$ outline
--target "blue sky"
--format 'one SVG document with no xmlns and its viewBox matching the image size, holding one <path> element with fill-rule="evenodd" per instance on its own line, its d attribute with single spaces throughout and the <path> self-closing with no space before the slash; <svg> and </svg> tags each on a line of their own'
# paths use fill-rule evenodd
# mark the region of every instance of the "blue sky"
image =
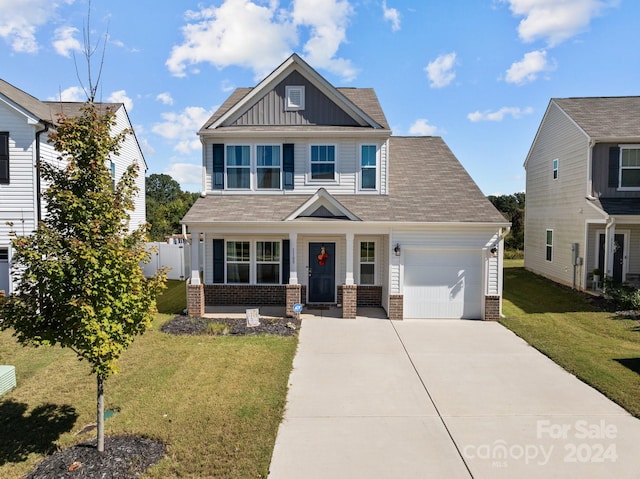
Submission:
<svg viewBox="0 0 640 479">
<path fill-rule="evenodd" d="M 78 77 L 86 84 L 86 63 L 82 54 L 83 31 L 89 31 L 93 43 L 107 39 L 99 96 L 102 101 L 124 101 L 151 173 L 169 173 L 189 191 L 200 191 L 201 149 L 196 131 L 236 87 L 254 86 L 293 52 L 298 53 L 335 86 L 374 87 L 395 135 L 441 135 L 486 195 L 524 191 L 525 182 L 522 164 L 551 97 L 640 95 L 639 1 L 632 0 L 233 0 L 202 1 L 92 0 L 89 30 L 87 26 L 88 0 L 0 0 L 0 77 L 40 99 L 85 100 Z M 96 75 L 100 52 L 96 53 L 93 71 Z"/>
</svg>

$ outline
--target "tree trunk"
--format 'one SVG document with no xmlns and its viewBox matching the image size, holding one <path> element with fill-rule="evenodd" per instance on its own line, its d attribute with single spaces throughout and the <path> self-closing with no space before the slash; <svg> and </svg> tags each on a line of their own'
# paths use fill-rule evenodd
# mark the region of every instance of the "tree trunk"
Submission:
<svg viewBox="0 0 640 479">
<path fill-rule="evenodd" d="M 102 377 L 98 373 L 97 378 L 97 450 L 100 454 L 104 452 L 104 382 Z"/>
</svg>

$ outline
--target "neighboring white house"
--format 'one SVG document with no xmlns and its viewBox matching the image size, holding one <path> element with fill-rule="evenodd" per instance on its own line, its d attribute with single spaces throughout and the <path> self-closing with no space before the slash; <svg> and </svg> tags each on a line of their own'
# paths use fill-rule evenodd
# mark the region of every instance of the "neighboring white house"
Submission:
<svg viewBox="0 0 640 479">
<path fill-rule="evenodd" d="M 640 97 L 588 97 L 584 98 L 555 98 L 550 101 L 526 159 L 525 268 L 554 280 L 580 289 L 597 288 L 599 284 L 593 284 L 593 270 L 598 268 L 601 278 L 605 275 L 621 282 L 637 282 L 640 277 Z"/>
<path fill-rule="evenodd" d="M 44 189 L 36 167 L 39 161 L 58 163 L 57 155 L 49 141 L 49 134 L 55 130 L 58 116 L 61 112 L 68 116 L 78 115 L 82 103 L 68 102 L 41 101 L 10 84 L 0 79 L 0 289 L 10 293 L 13 288 L 9 274 L 12 254 L 11 239 L 16 235 L 28 234 L 35 229 L 38 220 L 47 208 L 42 202 L 41 195 Z M 145 222 L 145 173 L 147 169 L 144 157 L 134 134 L 129 134 L 121 148 L 120 155 L 113 158 L 111 163 L 112 173 L 117 181 L 130 164 L 137 163 L 140 169 L 137 181 L 139 193 L 135 200 L 135 207 L 131 214 L 130 228 L 134 229 Z M 120 103 L 99 103 L 100 107 L 113 109 L 116 114 L 116 132 L 132 128 L 124 105 Z"/>
<path fill-rule="evenodd" d="M 183 220 L 193 237 L 204 235 L 203 284 L 196 267 L 190 276 L 188 307 L 191 315 L 201 315 L 207 305 L 283 305 L 291 315 L 293 303 L 342 305 L 344 317 L 355 317 L 357 306 L 382 306 L 391 318 L 498 318 L 501 310 L 503 237 L 509 225 L 479 189 L 440 137 L 393 137 L 373 88 L 335 88 L 295 53 L 254 88 L 238 88 L 199 131 L 203 147 L 204 197 L 199 198 Z M 199 265 L 198 249 L 192 249 L 192 265 Z"/>
</svg>

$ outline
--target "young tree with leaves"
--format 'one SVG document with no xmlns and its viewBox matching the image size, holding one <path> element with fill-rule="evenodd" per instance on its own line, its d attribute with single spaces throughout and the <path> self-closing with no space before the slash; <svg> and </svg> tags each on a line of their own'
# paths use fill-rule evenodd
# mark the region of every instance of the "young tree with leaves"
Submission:
<svg viewBox="0 0 640 479">
<path fill-rule="evenodd" d="M 83 107 L 79 116 L 60 118 L 56 130 L 50 137 L 55 149 L 67 166 L 63 170 L 43 162 L 41 173 L 44 180 L 50 185 L 44 195 L 47 213 L 32 235 L 18 237 L 13 241 L 14 258 L 20 277 L 16 291 L 2 306 L 0 329 L 12 328 L 17 341 L 25 346 L 57 345 L 72 349 L 81 360 L 86 360 L 97 378 L 97 420 L 98 452 L 104 452 L 104 381 L 117 370 L 117 361 L 137 335 L 141 334 L 150 326 L 155 308 L 155 299 L 166 283 L 164 273 L 152 278 L 144 278 L 140 263 L 149 259 L 144 247 L 146 228 L 129 231 L 129 213 L 134 205 L 136 165 L 130 166 L 117 183 L 113 184 L 108 164 L 110 158 L 119 154 L 120 146 L 129 130 L 114 135 L 115 113 L 89 100 Z"/>
</svg>

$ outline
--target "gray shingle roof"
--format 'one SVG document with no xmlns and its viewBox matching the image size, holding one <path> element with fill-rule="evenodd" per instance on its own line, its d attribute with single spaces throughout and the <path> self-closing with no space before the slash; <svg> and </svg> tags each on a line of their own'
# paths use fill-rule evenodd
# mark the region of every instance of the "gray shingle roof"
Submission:
<svg viewBox="0 0 640 479">
<path fill-rule="evenodd" d="M 58 123 L 58 115 L 61 113 L 69 117 L 77 116 L 80 112 L 80 109 L 84 103 L 77 102 L 41 101 L 0 78 L 0 93 L 27 111 L 38 119 L 54 125 Z M 101 107 L 117 109 L 122 106 L 122 103 L 97 103 L 95 104 Z"/>
<path fill-rule="evenodd" d="M 619 215 L 633 215 L 635 216 L 640 215 L 640 198 L 635 198 L 631 197 L 627 198 L 609 198 L 601 197 L 596 200 L 596 206 L 599 202 L 599 205 L 604 211 L 610 215 L 618 216 Z"/>
<path fill-rule="evenodd" d="M 390 137 L 389 195 L 334 195 L 335 199 L 363 221 L 388 222 L 435 222 L 506 223 L 504 217 L 494 208 L 440 137 Z M 211 195 L 198 199 L 183 219 L 183 223 L 214 222 L 281 222 L 312 196 L 308 194 L 260 195 L 238 195 Z"/>
<path fill-rule="evenodd" d="M 633 96 L 629 97 L 593 97 L 571 98 L 555 98 L 551 100 L 564 110 L 591 138 L 611 138 L 640 137 L 640 96 Z"/>
</svg>

